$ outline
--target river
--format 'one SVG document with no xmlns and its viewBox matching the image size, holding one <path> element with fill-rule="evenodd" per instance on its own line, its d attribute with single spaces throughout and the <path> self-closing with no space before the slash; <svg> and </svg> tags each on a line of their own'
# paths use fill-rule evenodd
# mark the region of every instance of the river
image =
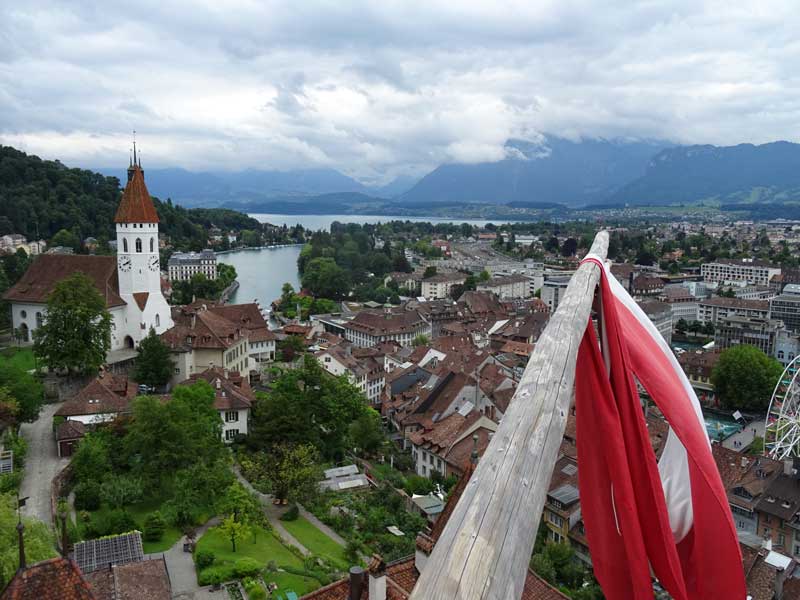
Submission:
<svg viewBox="0 0 800 600">
<path fill-rule="evenodd" d="M 219 262 L 234 266 L 240 286 L 230 299 L 230 303 L 247 303 L 257 300 L 262 308 L 268 308 L 272 301 L 280 297 L 282 285 L 287 282 L 291 283 L 296 290 L 300 290 L 299 275 L 297 269 L 297 259 L 302 247 L 298 245 L 277 248 L 235 251 L 216 255 Z"/>
</svg>

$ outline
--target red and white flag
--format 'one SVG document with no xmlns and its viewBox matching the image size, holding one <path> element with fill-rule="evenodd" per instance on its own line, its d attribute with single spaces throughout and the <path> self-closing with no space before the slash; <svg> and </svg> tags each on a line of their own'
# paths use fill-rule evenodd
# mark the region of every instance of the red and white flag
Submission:
<svg viewBox="0 0 800 600">
<path fill-rule="evenodd" d="M 747 594 L 739 545 L 726 495 L 713 458 L 699 403 L 686 377 L 663 337 L 602 261 L 590 256 L 601 267 L 600 322 L 600 343 L 590 320 L 579 349 L 576 376 L 577 442 L 581 509 L 596 576 L 609 600 L 653 598 L 652 574 L 675 600 L 744 600 Z M 642 385 L 671 425 L 660 460 L 656 460 L 634 378 Z"/>
</svg>

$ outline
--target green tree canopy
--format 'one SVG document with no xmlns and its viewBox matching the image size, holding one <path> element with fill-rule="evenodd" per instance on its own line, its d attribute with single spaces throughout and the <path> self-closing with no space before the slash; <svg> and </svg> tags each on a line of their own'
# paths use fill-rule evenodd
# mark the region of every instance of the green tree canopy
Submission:
<svg viewBox="0 0 800 600">
<path fill-rule="evenodd" d="M 169 347 L 156 335 L 155 330 L 151 328 L 149 334 L 139 343 L 139 353 L 136 358 L 133 378 L 139 383 L 155 387 L 163 386 L 169 381 L 173 373 L 174 365 Z"/>
<path fill-rule="evenodd" d="M 38 378 L 20 367 L 11 363 L 10 361 L 0 362 L 0 387 L 5 389 L 9 398 L 13 399 L 16 404 L 16 422 L 31 422 L 37 420 L 44 397 L 44 387 Z"/>
<path fill-rule="evenodd" d="M 34 333 L 34 351 L 39 359 L 50 368 L 71 370 L 83 373 L 89 373 L 97 370 L 105 361 L 106 355 L 110 347 L 111 325 L 111 318 L 106 308 L 105 300 L 95 287 L 91 279 L 81 272 L 77 272 L 57 283 L 49 298 L 43 324 Z"/>
<path fill-rule="evenodd" d="M 759 411 L 766 410 L 775 386 L 783 370 L 780 364 L 757 348 L 749 345 L 739 345 L 724 350 L 712 372 L 711 380 L 722 403 L 726 408 Z"/>
<path fill-rule="evenodd" d="M 344 377 L 334 377 L 324 371 L 313 357 L 306 355 L 301 367 L 284 371 L 274 380 L 271 391 L 267 394 L 257 394 L 257 399 L 252 409 L 250 433 L 247 438 L 248 445 L 254 449 L 267 449 L 280 443 L 295 444 L 312 444 L 326 459 L 341 456 L 345 449 L 350 424 L 367 410 L 364 394 Z"/>
<path fill-rule="evenodd" d="M 349 291 L 350 277 L 347 271 L 338 265 L 333 258 L 321 257 L 310 260 L 306 266 L 302 276 L 302 286 L 307 289 L 312 295 L 332 299 L 340 299 L 345 297 Z"/>
</svg>

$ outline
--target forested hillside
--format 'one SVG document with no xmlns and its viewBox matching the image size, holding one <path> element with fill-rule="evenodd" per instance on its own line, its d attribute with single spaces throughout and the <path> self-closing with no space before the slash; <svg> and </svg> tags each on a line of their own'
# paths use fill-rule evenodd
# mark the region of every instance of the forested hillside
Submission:
<svg viewBox="0 0 800 600">
<path fill-rule="evenodd" d="M 51 240 L 60 230 L 67 230 L 81 240 L 90 236 L 102 241 L 115 237 L 113 218 L 120 198 L 120 181 L 115 177 L 109 177 L 87 170 L 66 167 L 58 161 L 47 161 L 6 146 L 0 146 L 0 234 L 19 233 L 29 238 Z M 187 209 L 153 198 L 161 221 L 160 231 L 167 234 L 177 249 L 202 249 L 207 244 L 207 229 L 213 225 L 223 229 L 260 229 L 258 221 L 236 211 L 223 209 Z"/>
</svg>

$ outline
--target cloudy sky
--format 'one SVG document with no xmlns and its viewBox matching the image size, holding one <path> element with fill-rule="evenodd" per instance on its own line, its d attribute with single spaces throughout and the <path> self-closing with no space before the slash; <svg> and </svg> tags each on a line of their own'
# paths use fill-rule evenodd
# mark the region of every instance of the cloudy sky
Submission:
<svg viewBox="0 0 800 600">
<path fill-rule="evenodd" d="M 398 174 L 420 174 L 443 162 L 471 162 L 501 159 L 506 138 L 537 139 L 543 132 L 562 136 L 658 138 L 679 142 L 728 144 L 800 138 L 800 8 L 796 2 L 612 1 L 400 1 L 296 0 L 278 3 L 265 0 L 51 2 L 0 2 L 0 142 L 74 165 L 98 167 L 126 165 L 132 129 L 136 129 L 146 166 L 225 170 L 250 167 L 270 169 L 331 166 L 365 181 L 384 181 Z"/>
</svg>

